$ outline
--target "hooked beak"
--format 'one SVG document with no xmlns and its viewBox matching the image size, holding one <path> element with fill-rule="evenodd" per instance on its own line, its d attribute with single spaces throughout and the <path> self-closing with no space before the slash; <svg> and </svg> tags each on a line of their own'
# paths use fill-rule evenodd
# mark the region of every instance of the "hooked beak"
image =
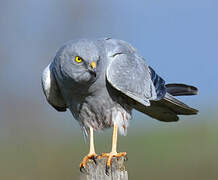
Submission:
<svg viewBox="0 0 218 180">
<path fill-rule="evenodd" d="M 89 69 L 92 74 L 93 72 L 93 74 L 96 78 L 96 66 L 97 66 L 96 62 L 92 61 L 90 64 L 90 68 Z"/>
</svg>

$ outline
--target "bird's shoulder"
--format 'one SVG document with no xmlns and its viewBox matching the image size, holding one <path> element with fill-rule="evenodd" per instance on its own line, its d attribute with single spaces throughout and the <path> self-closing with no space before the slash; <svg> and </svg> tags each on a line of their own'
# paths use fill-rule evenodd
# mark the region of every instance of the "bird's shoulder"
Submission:
<svg viewBox="0 0 218 180">
<path fill-rule="evenodd" d="M 110 56 L 110 57 L 115 55 L 119 53 L 128 54 L 133 54 L 137 53 L 137 49 L 135 48 L 129 43 L 125 41 L 117 39 L 111 38 L 100 38 L 102 39 L 98 39 L 97 42 L 100 46 L 100 47 L 104 47 L 104 49 L 107 55 Z"/>
</svg>

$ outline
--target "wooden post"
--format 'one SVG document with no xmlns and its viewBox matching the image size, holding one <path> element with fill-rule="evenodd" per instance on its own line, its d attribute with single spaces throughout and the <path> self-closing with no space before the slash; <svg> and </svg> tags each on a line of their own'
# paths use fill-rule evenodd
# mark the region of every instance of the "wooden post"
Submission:
<svg viewBox="0 0 218 180">
<path fill-rule="evenodd" d="M 97 163 L 96 164 L 91 160 L 88 162 L 85 168 L 85 169 L 87 173 L 81 173 L 80 180 L 128 180 L 128 173 L 124 165 L 124 157 L 119 157 L 121 158 L 113 158 L 112 161 L 112 165 L 110 170 L 109 171 L 109 175 L 106 175 L 105 172 L 107 158 L 103 158 L 99 159 L 96 160 Z"/>
</svg>

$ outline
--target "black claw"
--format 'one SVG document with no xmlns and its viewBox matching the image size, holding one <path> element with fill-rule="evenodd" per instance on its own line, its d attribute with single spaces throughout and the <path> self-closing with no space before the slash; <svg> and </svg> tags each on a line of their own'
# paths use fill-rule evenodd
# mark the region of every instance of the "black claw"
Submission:
<svg viewBox="0 0 218 180">
<path fill-rule="evenodd" d="M 124 161 L 128 161 L 128 157 L 127 154 L 124 158 Z"/>
<path fill-rule="evenodd" d="M 91 158 L 94 162 L 97 166 L 97 160 L 96 162 L 97 156 L 92 156 Z"/>
<path fill-rule="evenodd" d="M 109 175 L 110 166 L 106 165 L 105 173 L 108 177 Z"/>
<path fill-rule="evenodd" d="M 84 166 L 81 166 L 80 168 L 80 172 L 83 173 L 85 173 L 86 175 L 87 172 Z"/>
</svg>

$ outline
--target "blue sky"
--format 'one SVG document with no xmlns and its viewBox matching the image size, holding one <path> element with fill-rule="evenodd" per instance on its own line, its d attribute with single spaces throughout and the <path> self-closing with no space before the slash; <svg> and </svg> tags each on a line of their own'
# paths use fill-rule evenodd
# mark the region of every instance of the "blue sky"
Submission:
<svg viewBox="0 0 218 180">
<path fill-rule="evenodd" d="M 168 82 L 178 82 L 192 84 L 198 87 L 200 92 L 198 97 L 184 98 L 186 102 L 200 109 L 208 106 L 208 104 L 217 104 L 218 96 L 217 97 L 218 87 L 217 73 L 218 61 L 218 10 L 216 1 L 208 0 L 167 0 L 163 1 L 159 0 L 153 1 L 148 0 L 126 1 L 122 0 L 118 1 L 112 0 L 107 2 L 99 0 L 95 1 L 75 0 L 76 1 L 65 0 L 61 1 L 57 0 L 31 1 L 26 1 L 22 0 L 13 2 L 9 1 L 0 1 L 0 55 L 1 59 L 0 74 L 1 90 L 2 92 L 0 96 L 6 101 L 14 101 L 9 97 L 15 97 L 19 99 L 27 99 L 35 103 L 43 104 L 43 108 L 49 108 L 45 102 L 40 83 L 41 73 L 47 64 L 51 61 L 60 45 L 71 39 L 101 37 L 112 37 L 130 42 L 156 71 L 160 75 Z"/>
</svg>

